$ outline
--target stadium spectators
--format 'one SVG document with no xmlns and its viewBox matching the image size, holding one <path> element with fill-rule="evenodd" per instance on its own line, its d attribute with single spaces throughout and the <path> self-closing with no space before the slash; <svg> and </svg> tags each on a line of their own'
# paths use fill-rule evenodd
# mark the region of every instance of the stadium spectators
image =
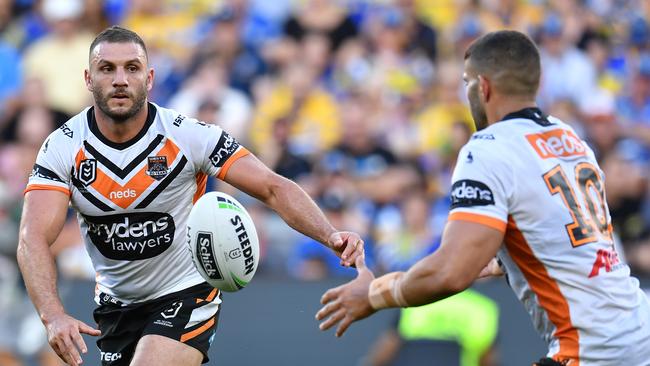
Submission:
<svg viewBox="0 0 650 366">
<path fill-rule="evenodd" d="M 593 144 L 607 177 L 608 199 L 620 246 L 636 275 L 650 276 L 650 201 L 648 175 L 650 161 L 650 4 L 642 1 L 511 1 L 398 0 L 387 2 L 357 0 L 342 2 L 321 0 L 293 1 L 231 0 L 213 1 L 95 0 L 0 0 L 0 185 L 12 207 L 18 207 L 36 149 L 48 131 L 60 127 L 68 115 L 78 113 L 90 98 L 82 77 L 92 36 L 114 21 L 141 33 L 150 47 L 149 54 L 157 73 L 151 100 L 224 127 L 284 175 L 295 179 L 316 198 L 335 191 L 352 222 L 344 227 L 367 225 L 368 243 L 380 242 L 381 210 L 400 206 L 423 171 L 427 178 L 426 195 L 434 234 L 438 232 L 446 215 L 450 176 L 459 148 L 471 132 L 470 116 L 460 89 L 462 53 L 468 43 L 484 32 L 508 26 L 530 33 L 541 45 L 544 73 L 540 104 L 545 111 L 566 121 Z M 266 240 L 283 241 L 285 249 L 266 253 L 270 267 L 261 269 L 285 273 L 296 252 L 311 255 L 308 244 L 276 227 L 277 219 L 262 207 L 250 207 Z M 298 277 L 313 278 L 321 272 L 306 273 L 302 269 Z"/>
</svg>

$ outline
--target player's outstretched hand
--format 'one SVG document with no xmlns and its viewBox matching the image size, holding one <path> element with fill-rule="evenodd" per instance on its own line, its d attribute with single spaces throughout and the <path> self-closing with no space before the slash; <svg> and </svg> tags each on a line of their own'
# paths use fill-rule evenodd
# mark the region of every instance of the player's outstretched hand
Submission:
<svg viewBox="0 0 650 366">
<path fill-rule="evenodd" d="M 49 320 L 46 326 L 49 344 L 59 357 L 68 365 L 75 366 L 83 363 L 80 353 L 86 353 L 87 349 L 86 345 L 81 335 L 83 333 L 93 336 L 99 336 L 102 332 L 89 326 L 83 322 L 63 313 Z"/>
<path fill-rule="evenodd" d="M 494 258 L 490 260 L 490 261 L 481 271 L 478 276 L 478 278 L 492 277 L 497 276 L 501 276 L 505 273 L 504 272 L 496 258 Z"/>
<path fill-rule="evenodd" d="M 340 231 L 332 233 L 328 240 L 328 245 L 341 259 L 341 265 L 348 267 L 353 265 L 358 257 L 363 256 L 364 250 L 364 242 L 357 233 L 345 231 Z"/>
<path fill-rule="evenodd" d="M 320 309 L 316 315 L 318 321 L 328 318 L 319 325 L 320 330 L 326 330 L 339 323 L 335 335 L 338 337 L 342 336 L 352 322 L 365 318 L 377 311 L 370 306 L 368 295 L 370 284 L 375 277 L 373 273 L 366 267 L 363 255 L 357 257 L 355 262 L 358 273 L 357 278 L 344 285 L 329 290 L 321 297 L 321 302 L 324 306 Z"/>
</svg>

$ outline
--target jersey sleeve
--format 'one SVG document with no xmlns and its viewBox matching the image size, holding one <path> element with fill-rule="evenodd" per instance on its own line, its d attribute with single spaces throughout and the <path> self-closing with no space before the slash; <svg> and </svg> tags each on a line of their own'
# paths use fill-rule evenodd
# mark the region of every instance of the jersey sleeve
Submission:
<svg viewBox="0 0 650 366">
<path fill-rule="evenodd" d="M 194 119 L 189 118 L 182 122 L 184 129 L 183 133 L 192 152 L 191 156 L 194 165 L 198 171 L 210 175 L 223 179 L 231 165 L 238 159 L 250 153 L 233 137 L 217 125 L 203 123 Z"/>
<path fill-rule="evenodd" d="M 62 192 L 70 196 L 71 194 L 70 186 L 71 182 L 70 177 L 72 164 L 66 161 L 66 154 L 68 151 L 69 140 L 64 142 L 59 129 L 50 135 L 45 141 L 41 147 L 37 156 L 36 161 L 29 177 L 27 186 L 24 193 L 34 190 L 53 190 Z"/>
<path fill-rule="evenodd" d="M 451 204 L 448 220 L 458 220 L 476 222 L 496 229 L 505 232 L 508 220 L 509 206 L 508 202 L 514 187 L 514 181 L 506 162 L 498 158 L 499 153 L 493 149 L 488 150 L 473 140 L 460 151 L 457 164 L 452 179 L 452 185 L 450 194 Z"/>
</svg>

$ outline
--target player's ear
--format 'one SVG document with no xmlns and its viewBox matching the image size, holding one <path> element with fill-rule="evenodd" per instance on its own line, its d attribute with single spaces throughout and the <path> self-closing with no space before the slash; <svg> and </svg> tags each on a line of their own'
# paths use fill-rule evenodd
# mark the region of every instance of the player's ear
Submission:
<svg viewBox="0 0 650 366">
<path fill-rule="evenodd" d="M 482 75 L 478 75 L 479 85 L 479 94 L 482 98 L 484 102 L 488 102 L 490 98 L 492 93 L 490 82 L 486 77 Z"/>
<path fill-rule="evenodd" d="M 85 69 L 84 72 L 84 78 L 87 89 L 92 92 L 93 90 L 93 85 L 92 80 L 90 76 L 90 71 L 87 69 Z"/>
<path fill-rule="evenodd" d="M 151 90 L 153 87 L 154 77 L 155 75 L 154 70 L 153 68 L 149 68 L 149 70 L 147 74 L 147 91 L 151 91 Z"/>
</svg>

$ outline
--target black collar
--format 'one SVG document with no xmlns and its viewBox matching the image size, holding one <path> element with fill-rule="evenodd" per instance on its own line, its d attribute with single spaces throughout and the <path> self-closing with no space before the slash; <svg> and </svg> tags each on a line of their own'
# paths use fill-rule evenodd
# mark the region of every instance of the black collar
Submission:
<svg viewBox="0 0 650 366">
<path fill-rule="evenodd" d="M 110 140 L 103 135 L 98 128 L 94 113 L 94 107 L 91 107 L 87 112 L 87 118 L 90 130 L 101 142 L 108 146 L 119 150 L 123 150 L 133 145 L 143 137 L 153 123 L 157 112 L 156 107 L 152 103 L 148 103 L 147 117 L 144 125 L 137 135 L 127 141 L 121 143 L 117 143 Z"/>
<path fill-rule="evenodd" d="M 521 110 L 507 114 L 506 116 L 502 118 L 502 122 L 511 119 L 518 119 L 518 118 L 531 120 L 538 124 L 542 126 L 550 126 L 554 124 L 548 120 L 548 115 L 544 114 L 539 108 L 535 107 L 525 108 Z"/>
</svg>

